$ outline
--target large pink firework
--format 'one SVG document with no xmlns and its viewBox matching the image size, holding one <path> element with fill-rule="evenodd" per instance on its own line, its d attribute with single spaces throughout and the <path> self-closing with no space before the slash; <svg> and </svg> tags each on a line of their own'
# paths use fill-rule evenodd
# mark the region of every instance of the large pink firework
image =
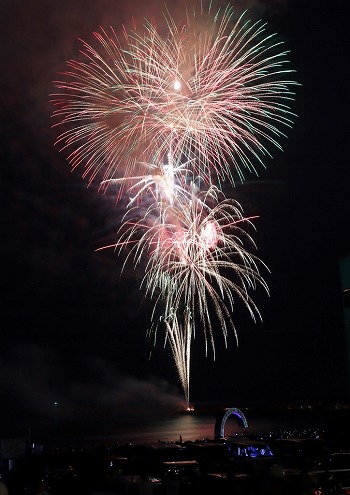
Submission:
<svg viewBox="0 0 350 495">
<path fill-rule="evenodd" d="M 200 324 L 204 331 L 206 353 L 210 344 L 215 358 L 215 317 L 226 345 L 229 326 L 237 337 L 233 316 L 235 299 L 242 301 L 253 319 L 260 313 L 249 293 L 259 285 L 268 290 L 259 268 L 264 265 L 250 250 L 255 250 L 255 245 L 246 228 L 252 225 L 237 202 L 225 198 L 220 191 L 221 183 L 227 180 L 231 185 L 244 180 L 245 171 L 257 173 L 255 164 L 261 164 L 270 147 L 280 147 L 279 140 L 294 119 L 289 106 L 294 95 L 287 52 L 273 34 L 267 34 L 264 22 L 250 22 L 244 14 L 236 18 L 231 5 L 222 10 L 187 14 L 183 22 L 176 22 L 167 11 L 164 15 L 166 30 L 160 30 L 154 22 L 146 21 L 141 28 L 124 31 L 121 37 L 112 29 L 94 33 L 95 41 L 92 45 L 84 41 L 80 59 L 67 62 L 68 69 L 56 84 L 57 92 L 53 95 L 55 127 L 61 129 L 56 142 L 66 152 L 72 168 L 80 167 L 89 184 L 96 179 L 103 190 L 112 184 L 129 196 L 129 203 L 115 243 L 113 247 L 127 252 L 126 261 L 144 267 L 143 289 L 155 302 L 152 328 L 156 330 L 161 322 L 165 328 L 165 341 L 170 344 L 185 397 L 189 403 L 190 351 L 196 327 Z M 162 317 L 155 316 L 159 309 Z"/>
<path fill-rule="evenodd" d="M 195 172 L 207 181 L 243 178 L 244 169 L 255 170 L 255 164 L 268 152 L 268 144 L 280 147 L 278 140 L 285 128 L 291 125 L 293 116 L 289 107 L 295 83 L 289 78 L 291 71 L 283 44 L 265 31 L 266 25 L 260 21 L 251 23 L 244 14 L 237 19 L 231 5 L 222 11 L 197 13 L 178 23 L 166 12 L 167 33 L 159 32 L 155 23 L 146 21 L 142 28 L 124 32 L 123 36 L 118 38 L 113 29 L 94 33 L 96 47 L 83 41 L 82 60 L 70 60 L 63 79 L 55 83 L 59 91 L 53 95 L 55 124 L 64 128 L 57 141 L 60 147 L 70 149 L 69 161 L 73 167 L 84 166 L 83 174 L 90 182 L 96 178 L 100 181 L 144 173 L 143 163 L 162 164 L 171 150 L 173 162 L 195 160 L 197 168 Z"/>
</svg>

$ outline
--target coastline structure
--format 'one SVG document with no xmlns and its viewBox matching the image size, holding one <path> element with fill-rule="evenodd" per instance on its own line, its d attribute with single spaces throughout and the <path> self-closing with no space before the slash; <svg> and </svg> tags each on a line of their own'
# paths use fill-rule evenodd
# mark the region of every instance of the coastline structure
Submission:
<svg viewBox="0 0 350 495">
<path fill-rule="evenodd" d="M 243 428 L 248 428 L 248 423 L 244 415 L 240 409 L 233 407 L 231 408 L 227 408 L 217 416 L 215 424 L 214 435 L 214 439 L 216 440 L 220 439 L 225 438 L 225 427 L 227 419 L 232 415 L 236 418 L 239 426 Z"/>
</svg>

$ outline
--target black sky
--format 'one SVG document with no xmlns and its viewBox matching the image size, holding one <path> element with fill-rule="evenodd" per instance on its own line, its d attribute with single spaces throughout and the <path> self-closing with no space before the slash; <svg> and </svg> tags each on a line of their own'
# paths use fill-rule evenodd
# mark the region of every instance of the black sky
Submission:
<svg viewBox="0 0 350 495">
<path fill-rule="evenodd" d="M 8 419 L 26 414 L 46 414 L 56 399 L 72 412 L 87 407 L 111 407 L 153 401 L 157 407 L 182 403 L 182 398 L 172 357 L 159 341 L 149 361 L 150 346 L 146 339 L 151 307 L 138 289 L 139 276 L 131 271 L 120 277 L 120 264 L 112 252 L 95 252 L 96 248 L 112 239 L 120 213 L 112 195 L 104 196 L 87 187 L 78 172 L 70 172 L 68 164 L 54 145 L 49 98 L 57 72 L 64 69 L 65 60 L 75 57 L 79 47 L 78 36 L 88 41 L 92 31 L 102 25 L 119 25 L 132 17 L 155 16 L 160 7 L 135 0 L 128 8 L 119 6 L 117 1 L 49 0 L 2 0 L 0 8 L 1 34 L 1 173 L 2 205 L 1 226 L 2 292 L 0 344 L 0 380 L 1 414 Z M 253 324 L 245 314 L 237 315 L 238 349 L 232 336 L 228 350 L 223 349 L 218 335 L 218 359 L 205 358 L 202 337 L 197 335 L 192 351 L 191 396 L 193 401 L 275 401 L 347 401 L 349 396 L 338 260 L 350 252 L 348 131 L 349 85 L 347 2 L 292 1 L 237 1 L 237 9 L 248 4 L 254 14 L 266 18 L 272 31 L 277 31 L 291 50 L 290 59 L 300 85 L 293 110 L 299 115 L 283 144 L 284 152 L 271 151 L 275 157 L 267 162 L 259 177 L 251 177 L 237 191 L 247 210 L 259 215 L 256 238 L 260 257 L 272 271 L 265 276 L 272 295 L 255 295 L 264 321 Z"/>
</svg>

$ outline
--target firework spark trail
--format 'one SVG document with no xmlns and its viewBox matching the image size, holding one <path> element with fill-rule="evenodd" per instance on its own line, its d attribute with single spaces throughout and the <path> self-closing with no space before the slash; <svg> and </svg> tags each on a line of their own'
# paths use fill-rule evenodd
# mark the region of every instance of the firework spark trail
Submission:
<svg viewBox="0 0 350 495">
<path fill-rule="evenodd" d="M 165 343 L 170 345 L 187 403 L 189 399 L 191 345 L 199 323 L 203 330 L 206 354 L 211 347 L 215 359 L 214 314 L 219 323 L 226 346 L 229 327 L 237 335 L 232 315 L 236 298 L 242 302 L 254 320 L 261 313 L 248 293 L 261 285 L 268 293 L 268 288 L 259 270 L 268 268 L 250 250 L 257 249 L 248 231 L 253 219 L 244 218 L 242 209 L 236 201 L 226 198 L 220 190 L 222 182 L 244 181 L 244 171 L 257 173 L 254 162 L 262 164 L 270 145 L 280 148 L 279 140 L 284 134 L 282 130 L 291 126 L 294 116 L 289 107 L 294 95 L 287 54 L 274 35 L 265 33 L 266 25 L 260 21 L 252 23 L 243 15 L 236 19 L 232 7 L 213 13 L 209 10 L 188 16 L 185 23 L 176 23 L 167 10 L 164 16 L 168 34 L 159 31 L 154 23 L 146 20 L 141 30 L 124 30 L 124 37 L 118 38 L 113 29 L 94 33 L 97 48 L 83 41 L 82 61 L 69 61 L 64 80 L 56 81 L 57 93 L 53 95 L 55 124 L 63 129 L 56 142 L 61 148 L 69 151 L 68 160 L 73 168 L 84 166 L 83 176 L 90 182 L 98 180 L 103 191 L 113 183 L 119 190 L 117 196 L 128 195 L 129 201 L 115 244 L 101 248 L 114 247 L 119 252 L 126 252 L 125 261 L 144 266 L 144 274 L 141 286 L 154 303 L 150 334 L 156 341 L 159 325 L 165 327 Z"/>
<path fill-rule="evenodd" d="M 124 178 L 112 179 L 102 181 L 101 185 L 110 184 L 114 184 L 118 187 L 122 187 L 126 184 L 130 184 L 127 191 L 130 199 L 128 208 L 135 204 L 145 203 L 145 196 L 149 195 L 156 201 L 160 201 L 173 204 L 175 200 L 181 201 L 186 200 L 188 201 L 192 199 L 193 191 L 199 187 L 197 184 L 201 182 L 200 177 L 194 177 L 189 164 L 185 163 L 174 165 L 172 161 L 171 153 L 169 151 L 168 156 L 168 162 L 162 166 L 151 164 L 143 164 L 145 175 Z"/>
<path fill-rule="evenodd" d="M 172 314 L 168 316 L 168 319 L 162 318 L 161 321 L 166 326 L 166 338 L 163 344 L 165 344 L 169 341 L 172 352 L 180 381 L 184 394 L 186 403 L 189 404 L 190 400 L 190 365 L 191 347 L 193 327 L 192 326 L 192 319 L 190 311 L 187 308 L 181 316 L 180 314 L 182 323 L 179 322 L 176 314 Z M 152 327 L 151 326 L 150 335 L 152 331 Z"/>
</svg>

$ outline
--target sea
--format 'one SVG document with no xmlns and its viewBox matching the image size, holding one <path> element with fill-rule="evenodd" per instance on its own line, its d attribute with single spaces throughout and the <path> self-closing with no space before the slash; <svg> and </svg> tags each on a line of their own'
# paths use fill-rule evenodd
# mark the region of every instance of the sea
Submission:
<svg viewBox="0 0 350 495">
<path fill-rule="evenodd" d="M 80 437 L 82 441 L 93 443 L 103 442 L 112 443 L 145 443 L 162 441 L 167 442 L 206 440 L 213 440 L 215 436 L 215 425 L 218 418 L 228 409 L 236 408 L 245 416 L 247 427 L 238 424 L 237 418 L 233 413 L 228 416 L 225 425 L 224 436 L 251 435 L 282 435 L 296 434 L 317 436 L 323 429 L 324 415 L 323 411 L 304 409 L 264 410 L 240 409 L 235 406 L 223 407 L 218 406 L 209 408 L 202 407 L 198 410 L 170 413 L 159 417 L 156 412 L 152 415 L 144 414 L 140 411 L 136 414 L 130 414 L 123 417 L 116 415 L 114 423 L 109 421 L 101 429 L 101 424 L 95 430 L 91 427 L 90 432 L 86 432 Z"/>
<path fill-rule="evenodd" d="M 234 404 L 200 404 L 191 411 L 183 410 L 173 410 L 163 411 L 138 408 L 128 411 L 96 411 L 92 414 L 83 414 L 72 417 L 55 416 L 47 424 L 32 423 L 28 434 L 32 443 L 48 443 L 58 445 L 92 446 L 103 444 L 116 444 L 190 441 L 215 439 L 215 426 L 218 419 L 228 410 L 232 408 L 238 409 L 244 416 L 246 421 L 246 427 L 238 423 L 237 418 L 234 414 L 230 414 L 227 418 L 224 429 L 224 437 L 244 435 L 259 437 L 274 436 L 310 436 L 315 437 L 324 435 L 325 428 L 334 433 L 344 434 L 350 423 L 350 409 L 341 410 L 307 406 L 299 406 L 275 408 L 263 407 L 241 407 Z"/>
</svg>

